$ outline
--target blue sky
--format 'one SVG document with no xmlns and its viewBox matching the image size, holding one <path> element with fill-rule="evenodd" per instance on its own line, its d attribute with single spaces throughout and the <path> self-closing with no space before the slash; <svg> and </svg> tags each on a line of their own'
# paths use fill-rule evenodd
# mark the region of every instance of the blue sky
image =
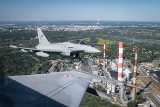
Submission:
<svg viewBox="0 0 160 107">
<path fill-rule="evenodd" d="M 41 21 L 70 20 L 96 20 L 117 21 L 160 21 L 160 0 L 0 0 L 0 21 Z"/>
</svg>

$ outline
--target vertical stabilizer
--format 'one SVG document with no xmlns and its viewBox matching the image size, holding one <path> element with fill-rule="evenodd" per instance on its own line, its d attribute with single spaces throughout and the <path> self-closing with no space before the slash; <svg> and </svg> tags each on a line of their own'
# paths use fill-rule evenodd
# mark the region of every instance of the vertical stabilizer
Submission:
<svg viewBox="0 0 160 107">
<path fill-rule="evenodd" d="M 48 41 L 40 28 L 37 28 L 38 35 L 39 43 L 40 44 L 44 44 L 42 45 L 49 44 L 51 43 Z"/>
</svg>

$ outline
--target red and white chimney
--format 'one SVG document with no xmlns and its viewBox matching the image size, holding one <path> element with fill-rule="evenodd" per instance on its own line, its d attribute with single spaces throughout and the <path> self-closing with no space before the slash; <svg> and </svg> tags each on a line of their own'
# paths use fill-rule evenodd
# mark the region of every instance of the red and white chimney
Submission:
<svg viewBox="0 0 160 107">
<path fill-rule="evenodd" d="M 104 52 L 103 57 L 103 61 L 106 62 L 106 40 L 104 40 Z"/>
<path fill-rule="evenodd" d="M 136 78 L 137 66 L 137 60 L 138 52 L 138 48 L 134 48 L 136 49 L 133 51 L 135 51 L 135 55 L 134 68 L 133 81 L 133 85 L 136 85 Z"/>
<path fill-rule="evenodd" d="M 138 48 L 135 48 L 134 51 L 135 51 L 135 55 L 134 68 L 133 81 L 133 85 L 136 86 L 136 79 L 137 65 L 137 60 L 138 52 Z M 136 89 L 134 87 L 133 89 L 132 96 L 132 100 L 135 100 Z"/>
<path fill-rule="evenodd" d="M 122 81 L 122 77 L 123 69 L 123 42 L 119 42 L 119 52 L 118 65 L 118 80 L 121 81 Z"/>
</svg>

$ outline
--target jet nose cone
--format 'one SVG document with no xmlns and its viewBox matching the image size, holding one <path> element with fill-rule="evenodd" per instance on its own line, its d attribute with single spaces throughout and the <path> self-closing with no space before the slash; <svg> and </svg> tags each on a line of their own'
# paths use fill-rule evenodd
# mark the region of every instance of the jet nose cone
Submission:
<svg viewBox="0 0 160 107">
<path fill-rule="evenodd" d="M 93 47 L 88 46 L 90 47 L 85 48 L 85 52 L 88 53 L 95 54 L 93 53 L 98 53 L 102 52 L 97 49 Z"/>
<path fill-rule="evenodd" d="M 95 49 L 94 48 L 93 53 L 100 53 L 102 51 L 97 50 L 99 49 Z"/>
<path fill-rule="evenodd" d="M 101 51 L 100 52 L 97 48 L 97 53 L 100 53 Z"/>
</svg>

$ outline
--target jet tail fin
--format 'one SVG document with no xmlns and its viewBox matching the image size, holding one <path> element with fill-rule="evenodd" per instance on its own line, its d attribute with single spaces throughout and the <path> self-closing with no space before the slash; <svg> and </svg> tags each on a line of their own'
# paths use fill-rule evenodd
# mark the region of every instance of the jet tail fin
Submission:
<svg viewBox="0 0 160 107">
<path fill-rule="evenodd" d="M 45 36 L 40 28 L 37 28 L 38 35 L 39 43 L 40 44 L 44 44 L 42 45 L 46 44 L 50 44 L 50 43 Z"/>
</svg>

